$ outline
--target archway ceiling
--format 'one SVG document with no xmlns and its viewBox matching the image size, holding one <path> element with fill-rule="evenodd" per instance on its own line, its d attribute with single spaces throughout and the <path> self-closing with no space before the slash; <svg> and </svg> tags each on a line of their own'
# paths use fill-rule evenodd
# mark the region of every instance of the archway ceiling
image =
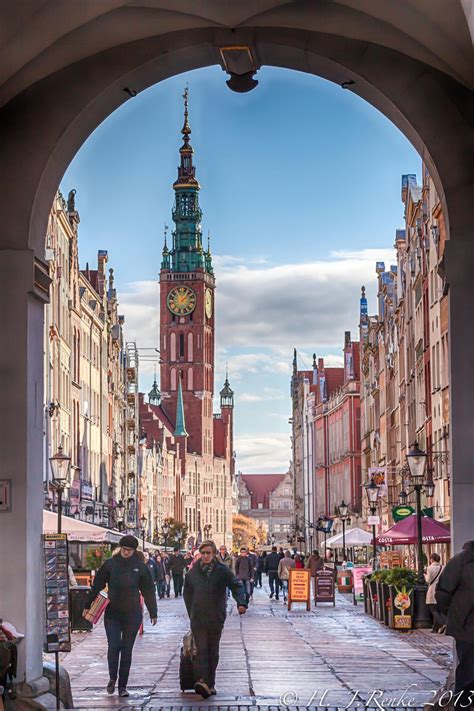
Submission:
<svg viewBox="0 0 474 711">
<path fill-rule="evenodd" d="M 474 18 L 469 0 L 349 0 L 180 0 L 84 0 L 78 2 L 68 0 L 26 0 L 22 2 L 3 3 L 0 10 L 0 106 L 6 103 L 14 96 L 41 79 L 69 65 L 108 49 L 141 39 L 163 35 L 177 31 L 210 28 L 221 30 L 267 27 L 284 27 L 361 40 L 392 49 L 444 72 L 470 88 L 474 88 L 474 54 L 471 34 Z"/>
</svg>

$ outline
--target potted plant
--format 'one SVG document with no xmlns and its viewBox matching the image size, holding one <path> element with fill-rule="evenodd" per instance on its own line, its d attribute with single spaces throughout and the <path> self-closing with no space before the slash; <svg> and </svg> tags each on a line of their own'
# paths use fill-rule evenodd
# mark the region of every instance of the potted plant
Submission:
<svg viewBox="0 0 474 711">
<path fill-rule="evenodd" d="M 385 623 L 387 614 L 387 609 L 386 605 L 389 594 L 388 586 L 385 584 L 390 571 L 389 569 L 383 569 L 376 572 L 375 576 L 376 578 L 377 598 L 378 602 L 377 609 L 377 619 Z"/>
</svg>

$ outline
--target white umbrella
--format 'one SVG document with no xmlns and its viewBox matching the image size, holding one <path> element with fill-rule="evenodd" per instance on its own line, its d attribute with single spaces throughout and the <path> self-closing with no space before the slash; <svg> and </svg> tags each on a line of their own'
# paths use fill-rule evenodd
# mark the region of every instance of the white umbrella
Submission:
<svg viewBox="0 0 474 711">
<path fill-rule="evenodd" d="M 360 546 L 370 544 L 372 541 L 372 535 L 368 532 L 356 527 L 346 531 L 345 536 L 345 547 Z M 327 540 L 327 545 L 333 548 L 338 548 L 343 546 L 343 534 L 341 533 Z"/>
</svg>

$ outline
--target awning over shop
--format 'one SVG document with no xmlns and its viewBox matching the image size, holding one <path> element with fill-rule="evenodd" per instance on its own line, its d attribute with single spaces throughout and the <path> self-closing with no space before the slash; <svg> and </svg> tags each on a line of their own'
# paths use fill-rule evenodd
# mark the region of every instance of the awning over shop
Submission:
<svg viewBox="0 0 474 711">
<path fill-rule="evenodd" d="M 123 534 L 90 523 L 62 515 L 61 521 L 62 525 L 62 532 L 68 534 L 68 538 L 70 542 L 88 543 L 118 543 Z M 43 512 L 43 533 L 57 533 L 57 513 L 45 510 Z"/>
<path fill-rule="evenodd" d="M 416 543 L 418 539 L 416 514 L 411 514 L 377 537 L 377 544 L 382 545 L 397 545 L 412 544 Z M 451 537 L 450 530 L 446 525 L 427 516 L 422 516 L 422 542 L 426 544 L 433 543 L 450 543 Z"/>
<path fill-rule="evenodd" d="M 346 530 L 345 537 L 345 547 L 363 546 L 371 544 L 372 540 L 371 534 L 357 527 Z M 332 537 L 326 541 L 326 545 L 332 548 L 342 548 L 344 543 L 342 532 Z"/>
</svg>

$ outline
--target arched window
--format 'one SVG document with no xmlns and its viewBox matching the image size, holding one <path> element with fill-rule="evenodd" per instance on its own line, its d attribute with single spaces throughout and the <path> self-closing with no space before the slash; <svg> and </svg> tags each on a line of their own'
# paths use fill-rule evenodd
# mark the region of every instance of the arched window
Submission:
<svg viewBox="0 0 474 711">
<path fill-rule="evenodd" d="M 171 379 L 171 390 L 173 391 L 177 389 L 177 378 L 176 369 L 174 368 L 172 368 L 170 373 Z"/>
<path fill-rule="evenodd" d="M 171 361 L 176 361 L 176 335 L 174 332 L 171 334 L 170 341 L 170 348 L 171 352 L 170 357 Z"/>
<path fill-rule="evenodd" d="M 165 333 L 163 336 L 163 350 L 166 351 L 167 347 L 167 338 Z"/>
<path fill-rule="evenodd" d="M 190 332 L 187 337 L 187 360 L 190 362 L 194 361 L 193 360 L 193 334 Z"/>
<path fill-rule="evenodd" d="M 187 389 L 189 390 L 193 390 L 194 386 L 193 379 L 193 368 L 189 368 L 188 370 L 187 377 Z"/>
<path fill-rule="evenodd" d="M 181 333 L 179 337 L 179 356 L 180 358 L 184 358 L 185 352 L 184 354 L 185 348 L 185 339 L 184 334 Z"/>
</svg>

